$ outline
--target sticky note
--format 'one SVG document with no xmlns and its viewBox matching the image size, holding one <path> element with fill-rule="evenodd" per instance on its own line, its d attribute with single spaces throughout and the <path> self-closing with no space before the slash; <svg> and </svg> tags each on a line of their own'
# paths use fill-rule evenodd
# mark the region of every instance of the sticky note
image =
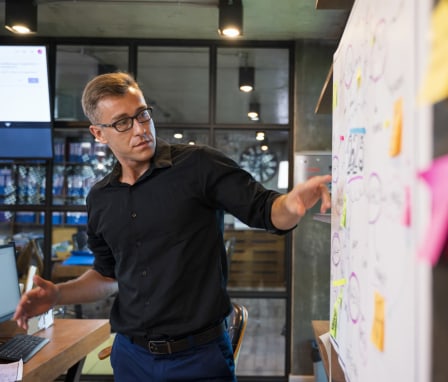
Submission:
<svg viewBox="0 0 448 382">
<path fill-rule="evenodd" d="M 403 216 L 402 222 L 405 227 L 410 227 L 411 225 L 411 206 L 412 202 L 411 197 L 411 190 L 410 186 L 406 186 L 405 189 L 404 207 Z"/>
<path fill-rule="evenodd" d="M 337 82 L 334 82 L 333 85 L 333 98 L 332 96 L 333 104 L 333 109 L 335 109 L 338 105 L 338 86 Z"/>
<path fill-rule="evenodd" d="M 393 124 L 391 133 L 390 150 L 389 152 L 390 156 L 395 156 L 399 155 L 401 151 L 401 147 L 403 122 L 403 102 L 401 97 L 394 104 L 394 113 Z"/>
<path fill-rule="evenodd" d="M 375 292 L 374 301 L 374 314 L 372 326 L 371 336 L 371 340 L 374 346 L 380 351 L 384 351 L 385 314 L 385 302 L 384 297 L 379 294 L 380 293 Z"/>
<path fill-rule="evenodd" d="M 340 222 L 340 226 L 343 228 L 347 227 L 346 226 L 346 221 L 347 203 L 347 198 L 345 194 L 344 196 L 343 205 L 341 213 Z"/>
<path fill-rule="evenodd" d="M 333 308 L 333 314 L 330 325 L 330 334 L 333 338 L 337 338 L 338 320 L 339 313 L 339 309 L 342 304 L 342 297 L 343 293 L 342 289 L 341 289 L 335 302 Z"/>
<path fill-rule="evenodd" d="M 432 265 L 436 264 L 442 254 L 443 248 L 448 236 L 448 193 L 446 192 L 448 185 L 448 155 L 445 155 L 434 160 L 429 168 L 419 173 L 420 178 L 424 180 L 430 189 L 432 202 L 430 222 L 426 228 L 425 236 L 419 246 L 419 258 L 425 259 Z"/>
<path fill-rule="evenodd" d="M 436 103 L 448 97 L 448 39 L 445 37 L 448 36 L 448 23 L 445 21 L 448 20 L 448 0 L 442 0 L 434 7 L 431 23 L 431 46 L 429 63 L 419 96 L 419 101 L 425 103 Z"/>
<path fill-rule="evenodd" d="M 358 68 L 357 71 L 356 75 L 356 79 L 357 87 L 360 88 L 362 84 L 362 72 L 360 68 Z"/>
<path fill-rule="evenodd" d="M 332 284 L 334 287 L 341 286 L 346 284 L 346 279 L 344 278 L 341 279 L 333 280 Z"/>
</svg>

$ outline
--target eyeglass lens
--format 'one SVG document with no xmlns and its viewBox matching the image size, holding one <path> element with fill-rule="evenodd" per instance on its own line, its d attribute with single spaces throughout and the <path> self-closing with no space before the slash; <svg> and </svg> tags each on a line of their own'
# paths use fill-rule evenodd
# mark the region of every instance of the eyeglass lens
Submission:
<svg viewBox="0 0 448 382">
<path fill-rule="evenodd" d="M 151 118 L 151 109 L 148 108 L 141 111 L 139 113 L 132 117 L 127 117 L 119 120 L 112 124 L 113 127 L 119 131 L 125 131 L 131 129 L 133 125 L 134 119 L 136 119 L 139 123 L 143 123 L 148 122 Z"/>
</svg>

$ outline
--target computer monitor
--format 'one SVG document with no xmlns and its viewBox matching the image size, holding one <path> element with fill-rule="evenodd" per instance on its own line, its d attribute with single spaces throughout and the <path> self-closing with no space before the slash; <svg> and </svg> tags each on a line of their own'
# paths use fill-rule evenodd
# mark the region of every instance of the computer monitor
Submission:
<svg viewBox="0 0 448 382">
<path fill-rule="evenodd" d="M 53 157 L 53 138 L 49 83 L 47 49 L 46 45 L 0 45 L 0 159 L 23 159 L 27 158 L 46 159 Z"/>
<path fill-rule="evenodd" d="M 0 245 L 0 276 L 2 291 L 0 294 L 0 323 L 11 319 L 14 313 L 21 296 L 20 293 L 18 276 L 16 264 L 15 247 L 14 243 L 10 243 L 5 245 Z"/>
</svg>

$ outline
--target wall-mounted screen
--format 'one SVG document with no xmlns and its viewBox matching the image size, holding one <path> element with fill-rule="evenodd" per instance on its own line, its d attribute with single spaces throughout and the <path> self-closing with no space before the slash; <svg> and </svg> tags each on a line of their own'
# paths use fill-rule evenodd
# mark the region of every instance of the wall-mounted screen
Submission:
<svg viewBox="0 0 448 382">
<path fill-rule="evenodd" d="M 0 158 L 4 159 L 25 158 L 49 158 L 53 157 L 52 132 L 52 124 L 49 89 L 47 46 L 0 45 Z"/>
<path fill-rule="evenodd" d="M 0 245 L 0 278 L 2 281 L 2 292 L 0 296 L 0 323 L 11 319 L 15 311 L 17 305 L 20 299 L 19 283 L 16 264 L 15 249 L 15 245 L 11 242 L 10 244 Z"/>
</svg>

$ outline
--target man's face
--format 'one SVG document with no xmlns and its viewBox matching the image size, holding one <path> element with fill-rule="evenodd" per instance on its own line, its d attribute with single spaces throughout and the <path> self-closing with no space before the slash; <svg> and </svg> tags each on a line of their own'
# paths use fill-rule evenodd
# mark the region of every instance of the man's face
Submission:
<svg viewBox="0 0 448 382">
<path fill-rule="evenodd" d="M 123 165 L 133 167 L 148 163 L 150 159 L 154 154 L 156 146 L 156 135 L 154 125 L 152 119 L 148 122 L 140 123 L 134 118 L 132 128 L 124 132 L 119 132 L 113 127 L 102 127 L 91 125 L 90 130 L 98 142 L 104 143 L 108 145 L 118 160 Z M 139 89 L 129 88 L 129 91 L 123 96 L 105 98 L 100 101 L 97 108 L 99 117 L 98 123 L 103 124 L 111 124 L 123 118 L 132 117 L 136 115 L 147 107 L 142 93 Z"/>
</svg>

